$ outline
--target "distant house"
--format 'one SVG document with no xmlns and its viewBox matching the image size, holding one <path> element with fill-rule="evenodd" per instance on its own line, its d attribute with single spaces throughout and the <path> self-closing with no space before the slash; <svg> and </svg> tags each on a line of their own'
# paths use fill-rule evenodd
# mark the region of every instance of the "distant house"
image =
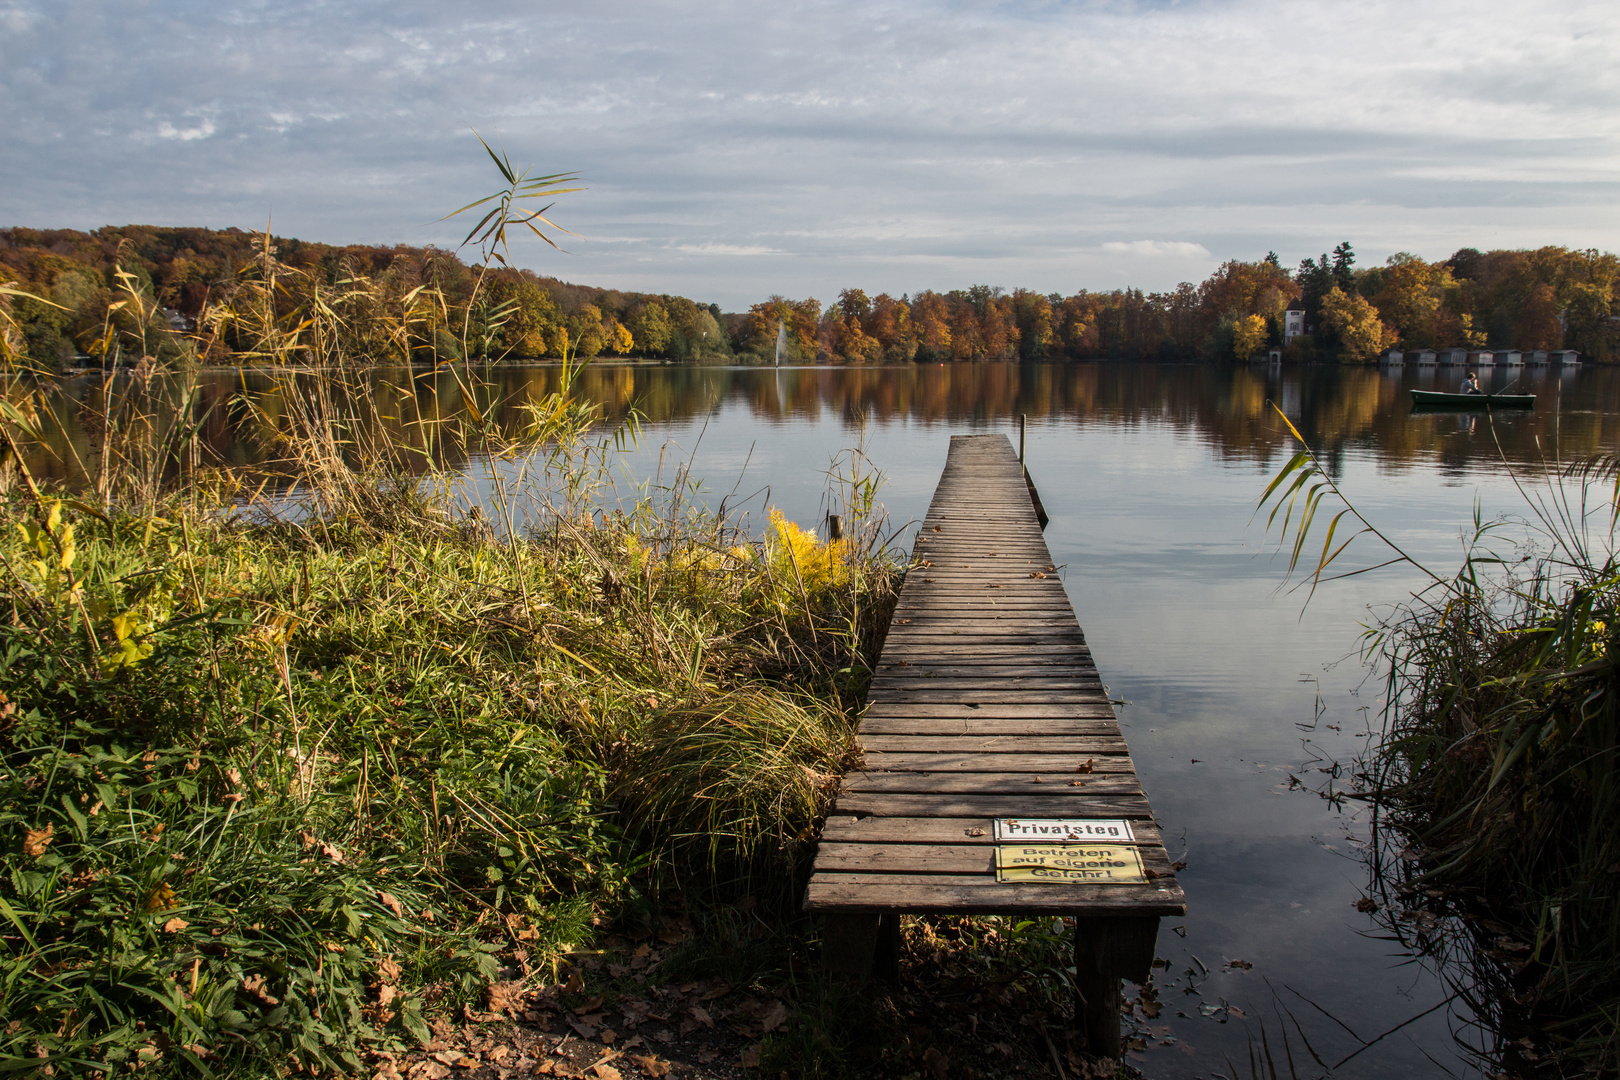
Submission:
<svg viewBox="0 0 1620 1080">
<path fill-rule="evenodd" d="M 1386 366 L 1404 366 L 1404 353 L 1401 349 L 1390 348 L 1380 356 L 1380 362 Z"/>
<path fill-rule="evenodd" d="M 1419 349 L 1412 352 L 1412 357 L 1415 363 L 1421 366 L 1426 366 L 1435 365 L 1437 361 L 1437 355 L 1434 349 Z"/>
<path fill-rule="evenodd" d="M 1280 364 L 1282 360 L 1282 350 L 1274 347 L 1270 349 L 1267 355 L 1267 361 L 1271 364 Z"/>
<path fill-rule="evenodd" d="M 1511 366 L 1517 366 L 1523 364 L 1522 353 L 1518 350 L 1496 350 L 1495 355 L 1496 363 Z"/>
<path fill-rule="evenodd" d="M 1496 353 L 1491 350 L 1474 350 L 1467 353 L 1467 364 L 1472 367 L 1493 367 L 1496 362 Z"/>
<path fill-rule="evenodd" d="M 1306 333 L 1304 321 L 1306 313 L 1303 309 L 1290 309 L 1285 312 L 1283 335 L 1283 340 L 1285 345 L 1289 344 L 1297 337 Z"/>
<path fill-rule="evenodd" d="M 1525 361 L 1531 365 L 1544 365 L 1548 363 L 1548 350 L 1532 350 L 1526 354 Z"/>
<path fill-rule="evenodd" d="M 1437 351 L 1437 363 L 1446 366 L 1463 366 L 1467 361 L 1468 355 L 1466 350 L 1458 347 L 1444 348 Z"/>
<path fill-rule="evenodd" d="M 1553 362 L 1563 365 L 1568 366 L 1578 365 L 1580 362 L 1578 350 L 1557 350 L 1550 353 L 1550 357 Z"/>
</svg>

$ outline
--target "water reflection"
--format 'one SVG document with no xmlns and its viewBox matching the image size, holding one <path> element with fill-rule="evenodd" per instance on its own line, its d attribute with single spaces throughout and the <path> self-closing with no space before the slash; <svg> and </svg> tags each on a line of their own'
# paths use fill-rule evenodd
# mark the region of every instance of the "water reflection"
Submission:
<svg viewBox="0 0 1620 1080">
<path fill-rule="evenodd" d="M 1537 393 L 1535 409 L 1484 419 L 1483 414 L 1412 414 L 1408 388 L 1450 388 L 1464 376 L 1454 368 L 1231 367 L 1110 363 L 996 364 L 880 367 L 808 367 L 781 369 L 624 365 L 595 365 L 582 375 L 579 390 L 613 422 L 636 410 L 654 427 L 683 424 L 720 410 L 745 409 L 758 424 L 869 424 L 976 425 L 1026 413 L 1034 422 L 1062 419 L 1121 425 L 1152 424 L 1192 434 L 1224 459 L 1269 463 L 1291 449 L 1267 402 L 1276 402 L 1332 464 L 1347 446 L 1370 445 L 1389 468 L 1437 459 L 1453 470 L 1503 452 L 1511 461 L 1530 464 L 1555 451 L 1567 461 L 1614 446 L 1618 418 L 1603 409 L 1615 399 L 1620 372 L 1609 369 L 1528 368 L 1485 375 L 1487 389 Z M 552 365 L 433 372 L 384 368 L 343 377 L 342 382 L 306 375 L 279 378 L 251 371 L 208 371 L 199 375 L 190 417 L 199 422 L 205 460 L 248 468 L 277 460 L 275 430 L 290 412 L 289 395 L 337 394 L 338 411 L 365 418 L 371 436 L 385 435 L 419 451 L 418 466 L 461 467 L 472 457 L 463 422 L 480 415 L 508 435 L 522 428 L 522 407 L 558 389 L 562 371 Z M 50 396 L 64 427 L 47 454 L 29 461 L 37 475 L 70 480 L 99 449 L 97 419 L 111 395 L 128 393 L 130 385 L 87 376 L 58 383 Z M 179 396 L 173 381 L 152 386 L 152 410 L 175 409 Z"/>
</svg>

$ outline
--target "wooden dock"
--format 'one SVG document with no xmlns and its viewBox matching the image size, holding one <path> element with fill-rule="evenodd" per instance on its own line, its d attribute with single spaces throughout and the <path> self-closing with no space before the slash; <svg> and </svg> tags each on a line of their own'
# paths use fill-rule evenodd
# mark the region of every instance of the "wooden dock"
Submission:
<svg viewBox="0 0 1620 1080">
<path fill-rule="evenodd" d="M 1023 467 L 1006 436 L 953 436 L 944 471 L 918 536 L 909 572 L 883 648 L 858 734 L 865 768 L 846 775 L 821 839 L 805 899 L 806 910 L 825 914 L 828 965 L 851 974 L 894 972 L 900 913 L 1065 915 L 1075 918 L 1081 1025 L 1093 1054 L 1118 1056 L 1119 978 L 1146 981 L 1160 916 L 1185 914 L 1185 902 L 1113 711 L 1037 521 Z M 1022 830 L 1052 830 L 1036 821 L 1056 821 L 1072 836 L 1126 821 L 1129 835 L 1046 844 L 1015 836 Z"/>
</svg>

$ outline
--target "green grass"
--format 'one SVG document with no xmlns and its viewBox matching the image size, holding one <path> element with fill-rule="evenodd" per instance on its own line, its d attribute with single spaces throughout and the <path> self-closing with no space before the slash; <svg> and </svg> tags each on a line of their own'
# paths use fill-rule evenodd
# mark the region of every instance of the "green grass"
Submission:
<svg viewBox="0 0 1620 1080">
<path fill-rule="evenodd" d="M 881 557 L 840 551 L 837 572 L 800 572 L 783 533 L 754 544 L 705 514 L 596 516 L 508 542 L 394 484 L 361 514 L 252 526 L 177 500 L 138 512 L 104 511 L 19 492 L 0 505 L 6 619 L 0 620 L 0 862 L 0 1070 L 115 1073 L 144 1063 L 178 1074 L 357 1069 L 367 1051 L 415 1042 L 430 1015 L 479 996 L 513 947 L 542 958 L 584 943 L 598 921 L 656 910 L 666 897 L 750 900 L 777 911 L 796 901 L 805 847 L 827 805 L 897 570 Z"/>
</svg>

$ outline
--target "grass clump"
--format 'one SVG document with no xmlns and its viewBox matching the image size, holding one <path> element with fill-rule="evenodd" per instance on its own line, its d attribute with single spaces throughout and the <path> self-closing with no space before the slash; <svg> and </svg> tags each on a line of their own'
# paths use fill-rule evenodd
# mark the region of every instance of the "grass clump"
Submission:
<svg viewBox="0 0 1620 1080">
<path fill-rule="evenodd" d="M 518 950 L 530 965 L 589 940 L 593 923 L 654 902 L 672 886 L 722 896 L 796 897 L 799 860 L 848 748 L 876 609 L 893 596 L 894 567 L 872 556 L 821 580 L 783 575 L 769 552 L 710 516 L 631 513 L 562 519 L 513 543 L 441 508 L 422 514 L 415 488 L 397 511 L 255 525 L 178 501 L 127 512 L 21 491 L 1 502 L 0 681 L 0 1069 L 114 1073 L 146 1065 L 166 1073 L 356 1071 L 370 1053 L 426 1040 L 429 1018 L 482 995 Z"/>
<path fill-rule="evenodd" d="M 1543 1075 L 1603 1075 L 1620 1066 L 1620 852 L 1620 685 L 1620 575 L 1611 556 L 1598 563 L 1545 563 L 1537 574 L 1491 594 L 1471 588 L 1440 603 L 1411 608 L 1388 628 L 1383 647 L 1392 680 L 1388 724 L 1374 763 L 1372 792 L 1405 847 L 1391 862 L 1395 888 L 1408 901 L 1461 913 L 1472 931 L 1459 949 L 1475 982 L 1466 993 L 1476 1012 L 1492 1020 L 1504 1050 L 1521 1037 L 1531 1041 L 1509 1053 Z"/>
<path fill-rule="evenodd" d="M 1286 465 L 1261 498 L 1293 533 L 1291 571 L 1299 564 L 1316 511 L 1338 500 L 1310 582 L 1314 589 L 1355 537 L 1371 534 L 1393 555 L 1428 577 L 1429 586 L 1368 631 L 1367 651 L 1386 672 L 1385 728 L 1365 764 L 1365 793 L 1378 812 L 1374 888 L 1395 896 L 1386 913 L 1398 937 L 1448 961 L 1442 970 L 1493 1039 L 1485 1054 L 1513 1075 L 1560 1076 L 1613 1075 L 1620 1067 L 1620 784 L 1620 559 L 1615 542 L 1620 521 L 1620 469 L 1613 458 L 1585 462 L 1521 488 L 1533 513 L 1511 555 L 1497 552 L 1506 522 L 1476 521 L 1468 557 L 1453 575 L 1432 572 L 1365 520 L 1307 447 Z M 1333 539 L 1342 523 L 1349 538 Z"/>
</svg>

